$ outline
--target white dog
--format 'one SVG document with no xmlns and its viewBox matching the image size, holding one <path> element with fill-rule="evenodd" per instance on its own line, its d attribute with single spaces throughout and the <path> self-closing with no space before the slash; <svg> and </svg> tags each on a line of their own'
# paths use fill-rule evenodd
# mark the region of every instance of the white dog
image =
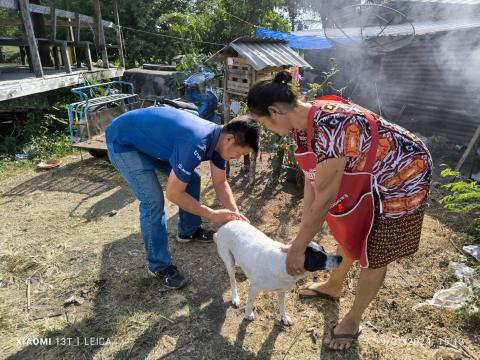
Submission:
<svg viewBox="0 0 480 360">
<path fill-rule="evenodd" d="M 217 245 L 217 249 L 220 256 L 225 263 L 230 280 L 233 306 L 238 307 L 240 303 L 236 285 L 234 266 L 236 261 L 250 280 L 250 287 L 245 310 L 245 320 L 254 320 L 253 303 L 257 294 L 261 291 L 278 291 L 278 302 L 281 319 L 284 325 L 292 325 L 292 320 L 285 312 L 285 292 L 294 287 L 297 281 L 307 276 L 309 272 L 296 276 L 291 276 L 286 271 L 286 258 L 287 254 L 281 251 L 282 243 L 273 240 L 256 228 L 245 221 L 235 220 L 224 224 L 214 235 L 214 240 Z M 321 269 L 336 268 L 341 261 L 341 257 L 326 254 L 321 247 L 312 242 L 309 246 L 319 250 Z"/>
</svg>

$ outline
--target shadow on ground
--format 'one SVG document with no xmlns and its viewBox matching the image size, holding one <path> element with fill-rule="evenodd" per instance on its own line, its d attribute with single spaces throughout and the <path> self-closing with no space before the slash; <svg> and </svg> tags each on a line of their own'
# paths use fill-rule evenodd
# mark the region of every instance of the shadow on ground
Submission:
<svg viewBox="0 0 480 360">
<path fill-rule="evenodd" d="M 96 203 L 85 211 L 81 216 L 87 220 L 92 220 L 97 217 L 103 216 L 120 209 L 135 201 L 134 196 L 110 163 L 105 159 L 90 158 L 79 162 L 70 163 L 58 169 L 51 170 L 47 172 L 42 171 L 36 176 L 19 184 L 1 195 L 4 197 L 11 197 L 28 195 L 37 191 L 71 193 L 85 196 L 70 212 L 70 217 L 78 217 L 77 213 L 79 208 L 85 203 L 91 199 L 102 195 L 120 186 L 116 191 Z"/>
<path fill-rule="evenodd" d="M 249 322 L 242 321 L 233 339 L 225 337 L 222 333 L 230 306 L 229 302 L 224 301 L 224 294 L 230 295 L 228 276 L 213 244 L 180 244 L 171 242 L 170 246 L 174 262 L 190 279 L 190 285 L 179 291 L 166 291 L 153 279 L 147 276 L 144 255 L 131 256 L 131 250 L 136 250 L 135 254 L 144 254 L 143 245 L 140 234 L 134 233 L 111 242 L 103 247 L 99 263 L 92 263 L 85 257 L 85 266 L 94 266 L 99 268 L 94 294 L 91 299 L 91 312 L 78 322 L 70 318 L 64 328 L 39 334 L 40 338 L 78 338 L 82 341 L 92 338 L 108 339 L 116 344 L 114 353 L 108 352 L 108 358 L 123 359 L 139 358 L 204 359 L 263 359 L 295 358 L 295 351 L 290 349 L 288 344 L 295 344 L 297 334 L 304 336 L 304 329 L 291 331 L 285 337 L 288 343 L 278 343 L 278 338 L 285 329 L 276 323 L 261 334 L 261 346 L 254 354 L 245 343 L 249 338 Z M 68 192 L 85 195 L 83 202 L 119 187 L 116 191 L 92 205 L 85 214 L 86 219 L 97 217 L 127 205 L 135 200 L 124 183 L 108 162 L 96 159 L 89 159 L 35 177 L 19 185 L 3 194 L 9 196 L 22 196 L 38 190 L 43 191 Z M 260 172 L 257 181 L 257 186 L 252 190 L 246 190 L 247 177 L 240 173 L 234 174 L 230 180 L 241 208 L 254 222 L 261 219 L 271 199 L 281 193 L 295 194 L 287 205 L 277 211 L 277 215 L 285 223 L 289 223 L 290 209 L 301 205 L 301 192 L 292 185 L 283 183 L 271 185 L 268 172 Z M 98 343 L 87 346 L 28 346 L 7 359 L 46 359 L 103 357 L 108 350 Z M 326 332 L 318 338 L 320 342 L 329 329 L 338 322 L 339 305 L 316 302 L 310 305 L 323 314 Z M 323 346 L 317 352 L 321 359 L 359 359 L 356 347 L 347 352 L 334 353 Z M 178 214 L 170 217 L 168 223 L 170 234 L 175 234 Z M 233 321 L 243 316 L 243 309 L 235 310 Z M 277 347 L 281 349 L 279 353 L 272 351 Z M 160 177 L 163 186 L 166 177 Z M 300 316 L 296 319 L 301 325 L 302 320 Z"/>
</svg>

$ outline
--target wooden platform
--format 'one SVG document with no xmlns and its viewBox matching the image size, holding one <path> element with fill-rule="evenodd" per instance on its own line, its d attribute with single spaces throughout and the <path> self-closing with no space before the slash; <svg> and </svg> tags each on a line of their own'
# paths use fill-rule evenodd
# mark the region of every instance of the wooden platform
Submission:
<svg viewBox="0 0 480 360">
<path fill-rule="evenodd" d="M 124 68 L 110 68 L 106 69 L 99 67 L 94 67 L 90 72 L 87 68 L 81 70 L 73 68 L 71 73 L 67 73 L 62 69 L 44 68 L 44 76 L 40 78 L 35 77 L 35 74 L 31 73 L 27 67 L 22 67 L 18 66 L 13 68 L 4 64 L 0 68 L 0 101 L 11 99 L 33 94 L 81 84 L 85 81 L 110 79 L 123 76 Z"/>
<path fill-rule="evenodd" d="M 107 150 L 105 138 L 105 134 L 103 134 L 96 136 L 92 137 L 92 139 L 77 143 L 73 144 L 72 146 L 76 148 L 86 149 L 86 150 L 90 149 L 101 150 Z"/>
</svg>

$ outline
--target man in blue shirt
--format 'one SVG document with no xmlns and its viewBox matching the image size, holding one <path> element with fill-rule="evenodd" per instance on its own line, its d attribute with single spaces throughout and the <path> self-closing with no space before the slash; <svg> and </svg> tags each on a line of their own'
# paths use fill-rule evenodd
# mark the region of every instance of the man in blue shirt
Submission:
<svg viewBox="0 0 480 360">
<path fill-rule="evenodd" d="M 115 119 L 106 129 L 106 138 L 109 160 L 122 175 L 140 202 L 140 225 L 147 255 L 149 273 L 157 278 L 166 288 L 179 289 L 186 285 L 187 280 L 172 263 L 168 248 L 168 236 L 163 191 L 155 172 L 159 170 L 167 174 L 166 197 L 180 207 L 177 240 L 181 242 L 197 241 L 212 242 L 212 232 L 201 228 L 201 216 L 220 225 L 234 219 L 248 220 L 239 212 L 230 187 L 227 181 L 225 169 L 226 161 L 239 158 L 253 151 L 258 152 L 259 133 L 258 124 L 247 118 L 234 120 L 223 126 L 218 125 L 185 111 L 166 107 L 150 107 L 127 112 Z M 225 209 L 214 210 L 200 203 L 200 176 L 196 168 L 201 162 L 209 160 L 213 186 L 218 197 Z"/>
</svg>

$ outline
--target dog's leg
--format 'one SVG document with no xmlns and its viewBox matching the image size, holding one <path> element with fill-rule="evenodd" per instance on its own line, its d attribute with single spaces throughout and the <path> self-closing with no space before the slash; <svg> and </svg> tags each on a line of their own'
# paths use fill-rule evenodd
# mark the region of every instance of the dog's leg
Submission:
<svg viewBox="0 0 480 360">
<path fill-rule="evenodd" d="M 291 318 L 285 313 L 285 297 L 286 293 L 283 291 L 279 292 L 278 293 L 278 304 L 282 322 L 285 326 L 289 326 L 293 324 L 293 322 Z"/>
<path fill-rule="evenodd" d="M 251 284 L 250 287 L 247 301 L 245 311 L 245 319 L 249 321 L 250 321 L 254 320 L 253 305 L 253 303 L 258 293 L 257 287 L 253 284 Z"/>
<path fill-rule="evenodd" d="M 230 281 L 232 297 L 231 304 L 236 308 L 238 308 L 240 304 L 240 300 L 237 289 L 235 275 L 235 261 L 233 256 L 227 248 L 218 247 L 218 252 L 224 263 L 225 264 Z"/>
</svg>

